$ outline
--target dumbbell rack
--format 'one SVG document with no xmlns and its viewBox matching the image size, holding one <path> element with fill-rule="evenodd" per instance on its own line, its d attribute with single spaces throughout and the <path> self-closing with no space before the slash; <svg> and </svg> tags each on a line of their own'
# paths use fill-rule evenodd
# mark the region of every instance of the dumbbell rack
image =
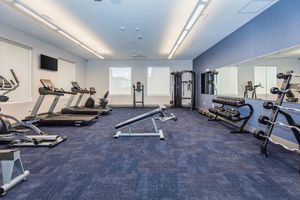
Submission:
<svg viewBox="0 0 300 200">
<path fill-rule="evenodd" d="M 287 92 L 285 91 L 288 91 L 292 89 L 295 89 L 295 84 L 290 84 L 293 75 L 293 71 L 290 71 L 285 74 L 281 73 L 277 74 L 277 78 L 279 79 L 283 79 L 280 89 L 275 87 L 271 89 L 271 93 L 274 94 L 278 94 L 277 98 L 275 102 L 264 102 L 264 108 L 267 109 L 271 109 L 272 111 L 270 117 L 264 116 L 260 116 L 259 118 L 259 122 L 267 126 L 264 132 L 262 131 L 258 131 L 254 133 L 254 136 L 262 141 L 260 151 L 261 149 L 261 153 L 267 156 L 267 147 L 270 140 L 271 135 L 274 128 L 274 125 L 279 122 L 276 122 L 279 113 L 283 115 L 286 119 L 289 125 L 287 126 L 296 127 L 300 127 L 287 112 L 283 111 L 281 106 L 283 102 Z M 293 133 L 298 143 L 299 145 L 300 143 L 300 133 L 297 129 L 293 128 L 290 129 Z M 277 143 L 276 143 L 286 148 L 287 149 L 283 144 Z"/>
<path fill-rule="evenodd" d="M 235 123 L 238 122 L 242 121 L 243 122 L 239 125 L 239 129 L 234 131 L 231 131 L 231 133 L 248 133 L 249 131 L 244 130 L 245 126 L 251 117 L 254 111 L 252 105 L 248 104 L 246 104 L 244 99 L 243 98 L 225 97 L 218 97 L 214 99 L 211 102 L 221 104 L 221 106 L 216 106 L 213 108 L 209 108 L 209 112 L 210 112 L 216 115 L 213 119 L 209 119 L 209 121 L 223 121 L 232 125 L 233 124 L 226 121 L 228 120 Z M 240 115 L 239 111 L 231 109 L 226 109 L 225 106 L 228 106 L 238 108 L 247 107 L 249 108 L 249 112 L 248 114 L 244 116 L 240 116 Z M 222 109 L 223 110 L 225 111 L 223 113 Z"/>
</svg>

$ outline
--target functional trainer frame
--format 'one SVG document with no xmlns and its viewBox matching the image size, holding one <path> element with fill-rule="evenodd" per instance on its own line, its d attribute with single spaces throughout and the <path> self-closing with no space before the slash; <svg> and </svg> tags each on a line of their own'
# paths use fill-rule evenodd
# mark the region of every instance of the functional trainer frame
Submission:
<svg viewBox="0 0 300 200">
<path fill-rule="evenodd" d="M 115 126 L 115 128 L 117 131 L 113 137 L 114 138 L 118 138 L 124 136 L 130 137 L 135 136 L 145 137 L 146 136 L 156 136 L 160 137 L 161 140 L 164 140 L 164 134 L 162 130 L 158 128 L 157 123 L 156 125 L 156 120 L 164 121 L 171 120 L 171 119 L 175 121 L 177 120 L 177 117 L 172 113 L 169 115 L 165 114 L 167 109 L 165 106 L 161 106 L 158 108 L 143 114 L 120 123 Z M 150 118 L 152 122 L 154 127 L 155 132 L 133 133 L 131 129 L 132 125 L 142 121 L 146 120 Z M 127 127 L 129 128 L 128 132 L 122 132 L 121 129 Z"/>
</svg>

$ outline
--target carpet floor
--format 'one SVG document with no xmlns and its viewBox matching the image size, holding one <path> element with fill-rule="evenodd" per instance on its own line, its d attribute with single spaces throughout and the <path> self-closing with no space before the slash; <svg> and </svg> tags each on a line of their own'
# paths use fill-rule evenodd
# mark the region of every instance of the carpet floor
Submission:
<svg viewBox="0 0 300 200">
<path fill-rule="evenodd" d="M 158 124 L 165 133 L 165 141 L 160 141 L 158 137 L 148 138 L 143 137 L 111 139 L 114 132 L 114 125 L 122 121 L 151 110 L 151 108 L 115 108 L 110 115 L 101 116 L 97 122 L 90 126 L 84 127 L 42 127 L 46 132 L 69 136 L 67 140 L 54 148 L 21 148 L 21 156 L 24 167 L 31 173 L 27 181 L 19 184 L 8 192 L 2 199 L 21 200 L 72 200 L 76 199 L 85 200 L 117 200 L 124 199 L 132 200 L 137 199 L 142 200 L 161 199 L 165 200 L 228 199 L 238 200 L 243 199 L 279 199 L 300 200 L 300 179 L 298 173 L 300 157 L 275 145 L 269 145 L 269 157 L 262 156 L 259 152 L 259 141 L 250 134 L 233 134 L 229 133 L 232 128 L 218 122 L 208 122 L 206 118 L 195 112 L 184 109 L 168 109 L 178 116 L 178 121 L 159 122 Z M 149 119 L 136 125 L 133 131 L 152 131 L 152 125 Z"/>
</svg>

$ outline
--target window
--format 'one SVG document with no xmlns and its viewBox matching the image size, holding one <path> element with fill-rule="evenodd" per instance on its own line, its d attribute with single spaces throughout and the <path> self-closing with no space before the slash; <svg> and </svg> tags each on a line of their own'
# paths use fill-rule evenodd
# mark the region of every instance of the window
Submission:
<svg viewBox="0 0 300 200">
<path fill-rule="evenodd" d="M 71 85 L 71 81 L 74 81 L 74 71 L 75 65 L 73 62 L 67 61 L 63 59 L 60 58 L 58 61 L 58 82 L 56 85 L 55 83 L 56 87 L 62 88 L 67 91 L 70 91 Z"/>
<path fill-rule="evenodd" d="M 130 95 L 131 93 L 131 68 L 129 67 L 111 67 L 109 70 L 109 88 L 110 94 L 115 95 Z"/>
<path fill-rule="evenodd" d="M 259 94 L 270 94 L 270 90 L 271 88 L 276 86 L 277 84 L 276 72 L 277 70 L 276 66 L 255 66 L 254 69 L 254 84 L 257 85 L 261 84 L 262 86 L 263 87 L 258 87 L 256 91 L 258 95 Z"/>
<path fill-rule="evenodd" d="M 13 69 L 19 80 L 20 84 L 18 88 L 8 94 L 9 98 L 9 102 L 22 102 L 31 100 L 31 76 L 32 48 L 4 39 L 0 39 L 0 75 L 4 77 L 8 80 L 12 80 L 15 81 L 9 69 Z M 1 90 L 0 94 L 2 94 Z"/>
<path fill-rule="evenodd" d="M 237 67 L 233 66 L 235 67 L 224 67 L 217 70 L 219 73 L 217 84 L 217 87 L 218 95 L 238 95 L 238 84 L 237 77 L 238 71 Z"/>
<path fill-rule="evenodd" d="M 169 96 L 170 94 L 170 68 L 168 67 L 148 67 L 147 74 L 147 94 L 151 96 L 151 95 L 164 96 Z"/>
</svg>

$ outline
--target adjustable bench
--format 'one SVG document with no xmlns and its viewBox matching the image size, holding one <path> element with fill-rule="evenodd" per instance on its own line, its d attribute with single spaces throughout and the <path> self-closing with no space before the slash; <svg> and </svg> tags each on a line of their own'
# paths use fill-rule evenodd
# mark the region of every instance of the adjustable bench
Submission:
<svg viewBox="0 0 300 200">
<path fill-rule="evenodd" d="M 177 121 L 177 117 L 172 113 L 169 115 L 165 114 L 167 109 L 165 106 L 161 106 L 158 108 L 143 114 L 130 119 L 120 123 L 115 126 L 115 128 L 117 131 L 113 137 L 114 138 L 118 138 L 122 136 L 142 136 L 140 137 L 147 136 L 159 136 L 161 140 L 164 140 L 164 135 L 162 130 L 157 128 L 156 121 L 156 120 L 165 121 L 173 119 L 171 120 Z M 155 132 L 147 133 L 135 133 L 131 132 L 131 126 L 136 123 L 140 122 L 147 119 L 151 119 L 155 130 Z M 129 131 L 126 133 L 119 130 L 125 127 L 129 127 Z"/>
</svg>

